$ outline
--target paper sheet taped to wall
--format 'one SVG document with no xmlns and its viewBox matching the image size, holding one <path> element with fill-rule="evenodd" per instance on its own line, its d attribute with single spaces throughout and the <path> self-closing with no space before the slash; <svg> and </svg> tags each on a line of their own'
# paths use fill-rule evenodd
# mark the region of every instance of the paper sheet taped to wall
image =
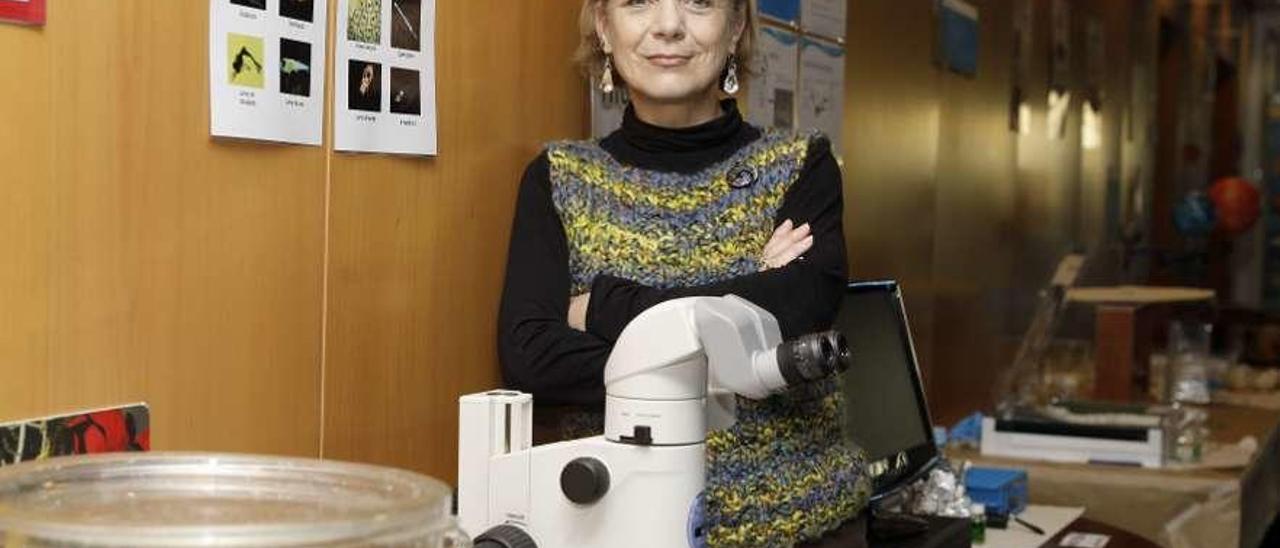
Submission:
<svg viewBox="0 0 1280 548">
<path fill-rule="evenodd" d="M 805 33 L 817 35 L 836 40 L 844 40 L 847 15 L 847 4 L 845 0 L 803 0 L 801 7 L 801 27 Z"/>
<path fill-rule="evenodd" d="M 435 26 L 435 0 L 339 0 L 335 49 L 334 121 L 336 150 L 428 155 L 437 154 L 437 129 L 434 32 Z"/>
<path fill-rule="evenodd" d="M 216 137 L 233 137 L 315 145 L 322 144 L 324 98 L 327 4 L 324 0 L 210 0 L 209 51 L 210 97 L 210 133 Z"/>
<path fill-rule="evenodd" d="M 757 126 L 790 129 L 795 128 L 795 106 L 798 76 L 798 51 L 799 37 L 794 33 L 776 27 L 762 26 L 757 33 L 757 56 L 756 67 L 758 74 L 749 82 L 748 107 L 748 120 Z"/>
<path fill-rule="evenodd" d="M 842 141 L 845 49 L 835 44 L 803 37 L 801 41 L 800 62 L 800 97 L 797 115 L 798 127 L 803 130 L 816 129 L 827 135 L 838 155 Z"/>
</svg>

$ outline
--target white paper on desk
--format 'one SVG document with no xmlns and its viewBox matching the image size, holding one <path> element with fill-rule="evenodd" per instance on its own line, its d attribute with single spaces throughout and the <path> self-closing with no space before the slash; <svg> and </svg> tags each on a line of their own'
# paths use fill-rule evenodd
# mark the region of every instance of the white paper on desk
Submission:
<svg viewBox="0 0 1280 548">
<path fill-rule="evenodd" d="M 1010 519 L 1006 529 L 987 528 L 984 548 L 1024 548 L 1030 546 L 1038 546 L 1064 529 L 1083 514 L 1085 508 L 1038 505 L 1028 505 L 1018 517 L 1044 530 L 1043 536 Z"/>
<path fill-rule="evenodd" d="M 762 26 L 757 31 L 758 56 L 755 67 L 758 73 L 749 83 L 748 106 L 748 119 L 752 124 L 762 127 L 773 127 L 789 130 L 795 128 L 795 106 L 798 70 L 798 36 L 794 33 L 774 27 Z"/>
<path fill-rule="evenodd" d="M 210 0 L 209 14 L 210 134 L 216 137 L 234 137 L 316 145 L 322 144 L 326 45 L 327 2 L 323 0 Z"/>
<path fill-rule="evenodd" d="M 434 31 L 435 25 L 435 0 L 339 0 L 335 40 L 334 125 L 336 150 L 428 155 L 437 154 L 437 128 Z"/>
<path fill-rule="evenodd" d="M 803 38 L 801 42 L 800 65 L 800 97 L 797 116 L 798 128 L 802 130 L 815 129 L 821 130 L 830 139 L 833 150 L 839 153 L 842 137 L 844 86 L 844 71 L 845 49 L 833 43 Z"/>
<path fill-rule="evenodd" d="M 1104 548 L 1111 538 L 1107 535 L 1090 533 L 1081 533 L 1073 532 L 1066 535 L 1061 541 L 1059 545 L 1063 547 L 1086 548 Z"/>
</svg>

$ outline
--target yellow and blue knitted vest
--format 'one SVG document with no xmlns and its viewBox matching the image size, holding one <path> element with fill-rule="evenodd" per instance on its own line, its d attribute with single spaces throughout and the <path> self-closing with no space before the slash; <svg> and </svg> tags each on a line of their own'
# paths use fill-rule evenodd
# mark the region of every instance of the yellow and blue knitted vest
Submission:
<svg viewBox="0 0 1280 548">
<path fill-rule="evenodd" d="M 648 170 L 620 163 L 594 141 L 558 142 L 547 149 L 553 201 L 564 228 L 568 244 L 572 294 L 587 292 L 594 278 L 604 273 L 659 288 L 707 284 L 759 271 L 759 257 L 774 228 L 775 216 L 789 187 L 799 178 L 807 153 L 816 136 L 768 131 L 723 161 L 689 174 Z M 730 428 L 708 433 L 703 539 L 707 546 L 786 546 L 817 538 L 857 515 L 865 505 L 870 491 L 864 472 L 863 453 L 843 440 L 841 425 L 843 404 L 836 380 L 828 380 L 760 401 L 738 398 L 736 423 Z M 745 166 L 755 182 L 744 186 L 731 172 L 740 174 Z"/>
</svg>

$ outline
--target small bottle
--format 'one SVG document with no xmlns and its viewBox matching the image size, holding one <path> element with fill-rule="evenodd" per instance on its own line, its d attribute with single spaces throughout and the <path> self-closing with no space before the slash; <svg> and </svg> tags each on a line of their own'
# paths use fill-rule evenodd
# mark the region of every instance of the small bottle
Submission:
<svg viewBox="0 0 1280 548">
<path fill-rule="evenodd" d="M 985 506 L 980 503 L 973 503 L 970 508 L 970 513 L 971 525 L 970 529 L 971 533 L 971 542 L 974 544 L 983 544 L 985 540 L 986 525 Z"/>
</svg>

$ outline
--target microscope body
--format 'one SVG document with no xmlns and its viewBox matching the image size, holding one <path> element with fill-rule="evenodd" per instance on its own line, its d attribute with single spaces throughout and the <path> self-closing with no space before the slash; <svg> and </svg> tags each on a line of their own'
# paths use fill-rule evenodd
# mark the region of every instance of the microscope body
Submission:
<svg viewBox="0 0 1280 548">
<path fill-rule="evenodd" d="M 474 437 L 469 441 L 475 445 L 460 447 L 460 454 L 490 454 L 459 462 L 459 524 L 473 538 L 501 524 L 521 529 L 537 547 L 615 547 L 690 546 L 690 523 L 697 525 L 698 496 L 704 486 L 704 443 L 672 446 L 642 446 L 620 443 L 598 436 L 531 447 L 528 426 L 532 416 L 532 398 L 527 394 L 494 392 L 463 397 L 461 421 L 488 422 L 498 427 L 492 436 Z M 505 440 L 508 425 L 521 433 L 508 446 Z M 508 542 L 494 547 L 517 548 L 516 542 Z M 574 490 L 575 503 L 565 491 Z M 602 473 L 592 469 L 602 464 Z M 567 488 L 562 480 L 575 483 Z"/>
<path fill-rule="evenodd" d="M 776 319 L 767 311 L 733 295 L 722 297 L 692 297 L 664 302 L 643 312 L 625 328 L 608 360 L 605 372 L 605 428 L 604 435 L 532 446 L 532 395 L 502 390 L 462 396 L 460 406 L 458 517 L 462 528 L 476 538 L 476 548 L 595 547 L 625 548 L 701 546 L 702 521 L 700 496 L 705 483 L 706 431 L 732 426 L 735 394 L 758 400 L 798 383 L 817 379 L 847 365 L 847 349 L 829 334 L 818 334 L 784 345 Z"/>
</svg>

